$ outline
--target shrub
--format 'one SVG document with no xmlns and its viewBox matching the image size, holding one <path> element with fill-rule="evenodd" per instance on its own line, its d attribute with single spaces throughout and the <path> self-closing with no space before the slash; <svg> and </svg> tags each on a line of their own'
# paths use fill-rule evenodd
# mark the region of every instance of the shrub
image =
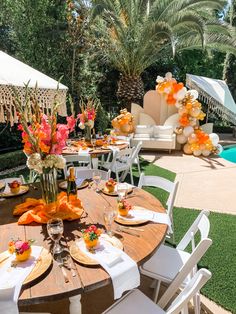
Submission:
<svg viewBox="0 0 236 314">
<path fill-rule="evenodd" d="M 3 154 L 0 155 L 0 171 L 7 169 L 15 168 L 16 167 L 20 165 L 26 164 L 26 161 L 27 159 L 25 155 L 22 150 L 12 152 Z"/>
</svg>

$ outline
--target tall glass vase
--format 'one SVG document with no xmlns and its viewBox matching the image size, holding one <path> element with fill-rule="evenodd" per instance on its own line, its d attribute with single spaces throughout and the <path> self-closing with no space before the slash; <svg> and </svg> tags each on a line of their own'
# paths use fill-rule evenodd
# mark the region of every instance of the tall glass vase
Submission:
<svg viewBox="0 0 236 314">
<path fill-rule="evenodd" d="M 42 174 L 40 174 L 40 181 L 42 193 L 42 198 L 46 204 L 49 204 L 57 201 L 58 188 L 57 185 L 57 172 L 56 168 L 44 168 Z"/>
<path fill-rule="evenodd" d="M 85 141 L 91 143 L 91 127 L 85 124 L 84 133 L 85 137 Z"/>
</svg>

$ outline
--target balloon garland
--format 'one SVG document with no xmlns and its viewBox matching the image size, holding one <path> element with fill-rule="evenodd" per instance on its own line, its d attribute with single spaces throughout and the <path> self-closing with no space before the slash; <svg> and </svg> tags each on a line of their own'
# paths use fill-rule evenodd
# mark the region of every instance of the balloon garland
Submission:
<svg viewBox="0 0 236 314">
<path fill-rule="evenodd" d="M 168 105 L 173 105 L 177 107 L 179 116 L 178 125 L 175 131 L 177 135 L 177 142 L 184 145 L 183 150 L 185 154 L 192 154 L 195 156 L 200 156 L 202 155 L 206 157 L 212 153 L 219 154 L 223 150 L 222 146 L 218 144 L 219 138 L 217 134 L 213 133 L 208 135 L 203 131 L 199 125 L 199 120 L 204 120 L 205 114 L 202 110 L 202 104 L 197 100 L 198 96 L 198 92 L 195 90 L 187 90 L 183 83 L 179 83 L 173 78 L 171 73 L 167 72 L 164 78 L 158 75 L 156 82 L 157 82 L 156 90 L 161 94 L 164 94 Z"/>
<path fill-rule="evenodd" d="M 131 113 L 126 110 L 128 109 L 122 109 L 124 110 L 120 110 L 120 115 L 119 115 L 112 120 L 112 125 L 115 130 L 115 133 L 118 135 L 123 135 L 127 136 L 129 134 L 134 132 L 134 122 L 133 117 Z"/>
</svg>

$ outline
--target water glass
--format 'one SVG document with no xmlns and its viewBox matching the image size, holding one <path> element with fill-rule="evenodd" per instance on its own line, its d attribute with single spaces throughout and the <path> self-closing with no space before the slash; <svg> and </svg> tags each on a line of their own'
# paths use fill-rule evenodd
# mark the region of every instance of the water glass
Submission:
<svg viewBox="0 0 236 314">
<path fill-rule="evenodd" d="M 62 252 L 63 250 L 63 249 L 59 242 L 63 234 L 64 228 L 62 219 L 58 218 L 52 218 L 54 219 L 50 219 L 47 223 L 47 228 L 48 234 L 50 237 L 54 242 L 53 250 L 53 254 L 58 254 Z"/>
<path fill-rule="evenodd" d="M 99 172 L 100 171 L 94 171 L 93 174 L 93 181 L 95 184 L 95 190 L 96 192 L 100 192 L 99 185 L 101 181 L 101 176 Z"/>
<path fill-rule="evenodd" d="M 103 215 L 105 227 L 106 227 L 106 232 L 109 236 L 113 236 L 112 228 L 112 224 L 117 214 L 116 210 L 115 210 L 110 206 L 106 207 L 105 207 Z"/>
<path fill-rule="evenodd" d="M 125 199 L 127 194 L 128 188 L 128 184 L 126 183 L 117 183 L 117 187 L 116 185 L 119 200 Z"/>
</svg>

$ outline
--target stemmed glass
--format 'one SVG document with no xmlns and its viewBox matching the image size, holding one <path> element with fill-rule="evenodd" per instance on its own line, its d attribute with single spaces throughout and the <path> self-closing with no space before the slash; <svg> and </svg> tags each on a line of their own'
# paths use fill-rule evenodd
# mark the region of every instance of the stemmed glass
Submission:
<svg viewBox="0 0 236 314">
<path fill-rule="evenodd" d="M 117 186 L 117 191 L 119 200 L 124 199 L 125 199 L 127 194 L 128 188 L 128 184 L 124 182 L 125 183 L 118 183 Z"/>
<path fill-rule="evenodd" d="M 62 219 L 58 218 L 51 218 L 47 223 L 47 228 L 48 234 L 53 241 L 55 242 L 53 248 L 53 254 L 58 254 L 62 252 L 63 250 L 63 249 L 59 242 L 63 234 L 64 228 Z"/>
<path fill-rule="evenodd" d="M 93 180 L 95 183 L 96 187 L 95 191 L 98 192 L 100 192 L 99 185 L 101 181 L 101 176 L 98 170 L 97 172 L 96 169 L 93 173 Z"/>
<path fill-rule="evenodd" d="M 106 207 L 105 207 L 103 215 L 105 227 L 106 227 L 106 232 L 110 237 L 113 236 L 112 228 L 112 224 L 117 214 L 117 213 L 110 205 Z"/>
</svg>

